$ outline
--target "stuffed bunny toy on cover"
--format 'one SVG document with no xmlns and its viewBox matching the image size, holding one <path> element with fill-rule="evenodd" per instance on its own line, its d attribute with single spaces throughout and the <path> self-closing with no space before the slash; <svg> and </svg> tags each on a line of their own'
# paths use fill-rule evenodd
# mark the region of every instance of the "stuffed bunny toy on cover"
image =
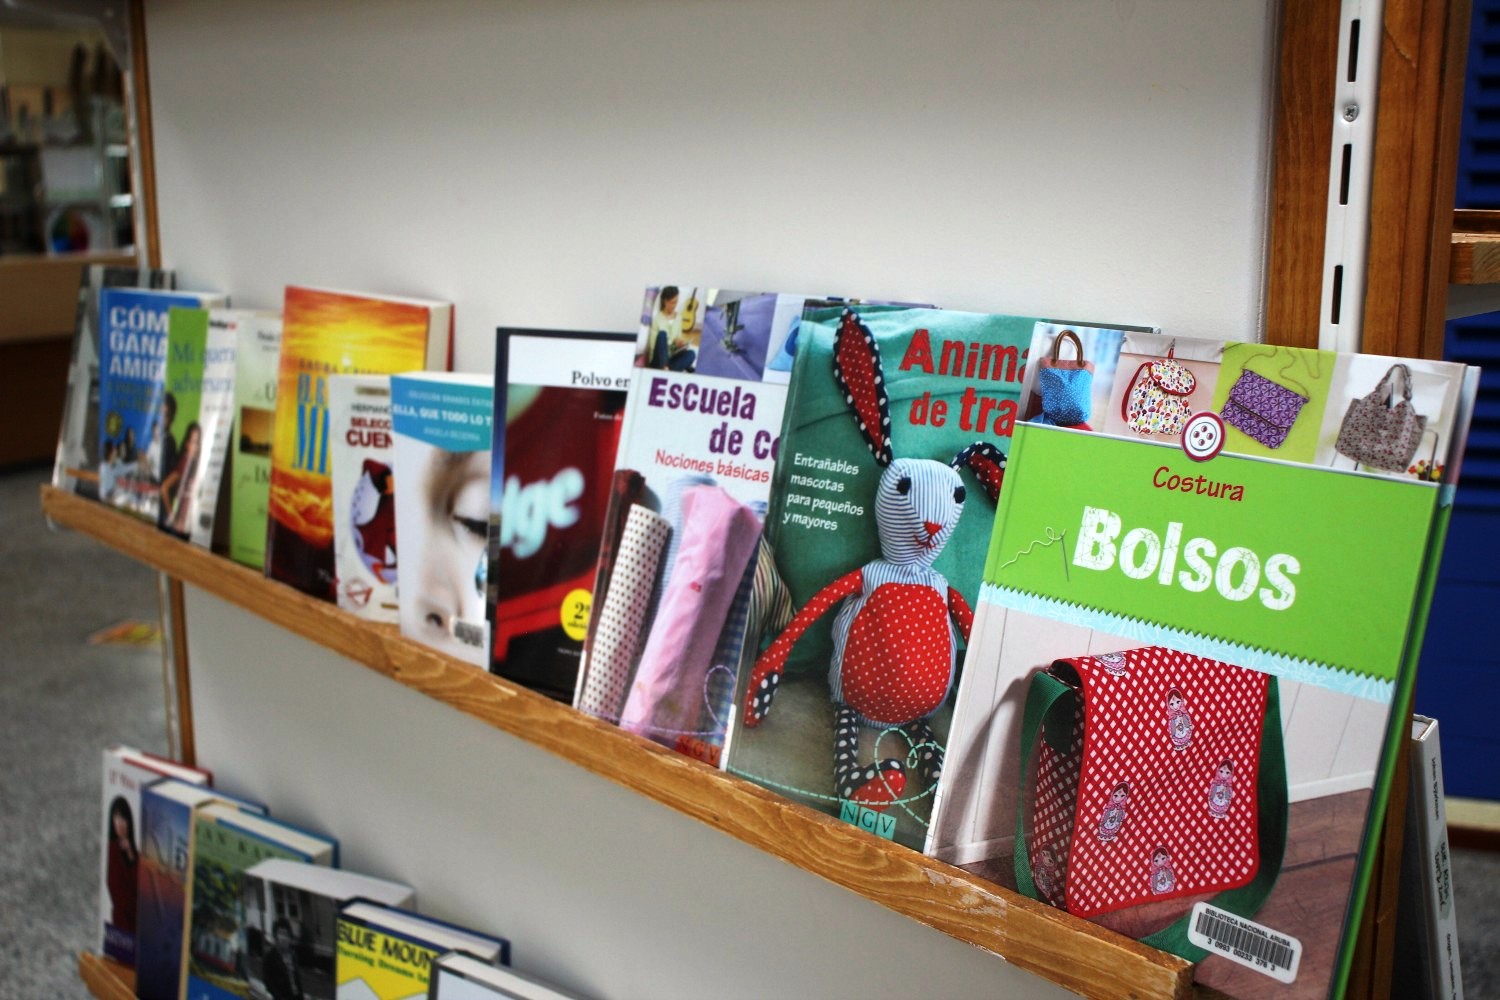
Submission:
<svg viewBox="0 0 1500 1000">
<path fill-rule="evenodd" d="M 893 758 L 861 767 L 858 758 L 859 726 L 902 729 L 910 738 L 923 779 L 936 784 L 945 752 L 935 740 L 927 719 L 943 705 L 953 684 L 958 630 L 967 642 L 974 614 L 965 599 L 933 566 L 959 521 L 967 497 L 959 469 L 970 467 L 993 499 L 998 493 L 1006 460 L 994 445 L 980 441 L 963 449 L 951 463 L 925 459 L 892 457 L 890 412 L 878 346 L 870 331 L 851 310 L 844 310 L 835 339 L 832 373 L 876 462 L 884 468 L 874 502 L 881 556 L 819 589 L 756 662 L 745 689 L 744 723 L 754 728 L 766 718 L 791 649 L 811 624 L 842 601 L 833 624 L 834 644 L 828 679 L 836 711 L 834 758 L 835 787 L 839 797 L 879 811 L 901 797 L 907 781 L 904 763 Z"/>
</svg>

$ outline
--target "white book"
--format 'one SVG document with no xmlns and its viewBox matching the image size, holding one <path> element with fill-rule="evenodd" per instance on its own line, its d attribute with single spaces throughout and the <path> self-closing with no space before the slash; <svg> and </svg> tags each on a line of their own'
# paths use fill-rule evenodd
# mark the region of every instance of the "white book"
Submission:
<svg viewBox="0 0 1500 1000">
<path fill-rule="evenodd" d="M 367 619 L 395 624 L 398 620 L 398 565 L 394 465 L 389 375 L 335 374 L 329 378 L 330 469 L 333 508 L 335 576 L 338 606 Z"/>
<path fill-rule="evenodd" d="M 1461 1000 L 1463 992 L 1449 850 L 1438 721 L 1424 716 L 1412 715 L 1410 781 L 1397 927 L 1398 945 L 1393 975 L 1394 995 L 1435 998 L 1439 1000 Z"/>
<path fill-rule="evenodd" d="M 499 997 L 514 1000 L 578 1000 L 578 995 L 564 992 L 546 983 L 507 967 L 489 965 L 461 952 L 450 952 L 434 961 L 428 1000 L 494 1000 Z"/>
</svg>

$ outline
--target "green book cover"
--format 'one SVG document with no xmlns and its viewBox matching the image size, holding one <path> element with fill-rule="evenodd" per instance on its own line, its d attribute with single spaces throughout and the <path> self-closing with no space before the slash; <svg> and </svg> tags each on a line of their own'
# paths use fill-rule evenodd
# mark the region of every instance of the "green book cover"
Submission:
<svg viewBox="0 0 1500 1000">
<path fill-rule="evenodd" d="M 234 418 L 229 461 L 230 491 L 230 556 L 236 561 L 261 571 L 264 567 L 270 480 L 270 452 L 277 394 L 277 379 L 281 340 L 281 319 L 278 313 L 258 313 L 245 316 L 237 323 Z"/>
<path fill-rule="evenodd" d="M 1336 996 L 1345 982 L 1387 802 L 1396 741 L 1401 737 L 1473 390 L 1463 366 L 1235 343 L 1125 338 L 1102 428 L 1089 432 L 1026 423 L 1017 428 L 993 530 L 927 852 L 1194 962 L 1196 983 L 1231 996 Z M 1267 693 L 1260 703 L 1233 686 L 1258 675 Z M 1251 875 L 1228 877 L 1247 861 Z"/>
</svg>

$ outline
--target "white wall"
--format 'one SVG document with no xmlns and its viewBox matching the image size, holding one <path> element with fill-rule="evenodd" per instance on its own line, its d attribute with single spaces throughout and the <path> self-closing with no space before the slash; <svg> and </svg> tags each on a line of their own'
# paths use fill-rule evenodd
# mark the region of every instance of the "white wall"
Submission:
<svg viewBox="0 0 1500 1000">
<path fill-rule="evenodd" d="M 239 305 L 275 305 L 288 281 L 452 298 L 458 305 L 458 367 L 488 369 L 496 324 L 632 329 L 643 284 L 659 280 L 926 299 L 950 306 L 1161 325 L 1172 333 L 1253 339 L 1259 332 L 1268 163 L 1271 3 L 1119 2 L 923 3 L 627 0 L 436 3 L 149 2 L 147 17 L 163 254 L 189 285 L 230 291 Z M 268 798 L 280 814 L 325 826 L 344 839 L 348 864 L 412 880 L 431 909 L 512 935 L 519 966 L 599 995 L 826 995 L 1047 995 L 1039 981 L 273 629 L 197 593 L 188 604 L 199 754 L 231 787 Z"/>
</svg>

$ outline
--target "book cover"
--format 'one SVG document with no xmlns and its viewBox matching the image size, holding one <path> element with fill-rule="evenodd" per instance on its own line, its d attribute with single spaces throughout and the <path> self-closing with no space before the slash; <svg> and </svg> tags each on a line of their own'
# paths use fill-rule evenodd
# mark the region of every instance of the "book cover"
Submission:
<svg viewBox="0 0 1500 1000">
<path fill-rule="evenodd" d="M 925 839 L 951 717 L 954 682 L 962 663 L 997 494 L 1006 475 L 1011 436 L 1021 417 L 1021 393 L 1039 337 L 1048 347 L 1066 333 L 1079 347 L 1080 384 L 1073 386 L 1070 424 L 1087 425 L 1103 402 L 1092 381 L 1112 373 L 1111 360 L 1127 328 L 1060 323 L 1033 318 L 909 307 L 813 303 L 800 320 L 766 534 L 776 574 L 796 615 L 768 622 L 754 640 L 759 656 L 742 677 L 736 707 L 743 714 L 728 754 L 728 769 L 806 804 L 919 850 Z"/>
<path fill-rule="evenodd" d="M 1123 401 L 1123 433 L 1023 422 L 1013 438 L 953 720 L 926 850 L 937 857 L 1194 962 L 1197 983 L 1228 996 L 1322 997 L 1342 990 L 1369 881 L 1398 741 L 1408 728 L 1391 710 L 1408 696 L 1472 399 L 1474 378 L 1463 366 L 1246 344 L 1126 337 L 1116 361 L 1112 398 Z"/>
<path fill-rule="evenodd" d="M 248 945 L 246 925 L 245 872 L 269 857 L 327 866 L 337 865 L 337 842 L 270 819 L 249 815 L 228 804 L 209 803 L 195 811 L 191 847 L 191 874 L 188 893 L 189 917 L 182 996 L 186 1000 L 218 1000 L 252 996 L 247 974 Z"/>
<path fill-rule="evenodd" d="M 395 517 L 394 453 L 390 406 L 390 377 L 382 375 L 333 375 L 329 381 L 330 446 L 337 604 L 366 619 L 395 624 L 398 620 L 398 553 Z"/>
<path fill-rule="evenodd" d="M 437 958 L 433 963 L 427 1000 L 494 1000 L 499 997 L 514 1000 L 577 1000 L 577 994 L 566 993 L 551 985 L 512 969 L 482 962 L 461 952 L 451 952 Z"/>
<path fill-rule="evenodd" d="M 229 553 L 232 559 L 258 570 L 264 571 L 269 502 L 271 445 L 275 413 L 282 326 L 280 312 L 248 311 L 235 318 L 236 352 L 233 441 L 229 463 Z"/>
<path fill-rule="evenodd" d="M 138 874 L 141 863 L 141 840 L 140 832 L 142 793 L 148 785 L 166 778 L 175 778 L 194 785 L 207 785 L 210 781 L 207 773 L 158 759 L 128 747 L 110 747 L 103 753 L 102 826 L 98 909 L 100 953 L 133 968 L 135 963 L 138 908 Z"/>
<path fill-rule="evenodd" d="M 494 390 L 491 376 L 420 372 L 391 377 L 391 402 L 396 478 L 396 530 L 404 555 L 398 599 L 401 634 L 484 668 L 489 646 L 484 600 L 488 565 L 487 540 L 489 517 L 491 432 Z"/>
<path fill-rule="evenodd" d="M 768 378 L 765 358 L 785 342 L 807 296 L 661 285 L 648 288 L 643 300 L 633 376 L 627 399 L 583 659 L 573 700 L 576 708 L 720 767 L 735 684 L 751 620 L 764 612 L 756 587 L 757 572 L 765 563 L 761 536 L 786 397 L 785 382 Z"/>
<path fill-rule="evenodd" d="M 207 308 L 224 305 L 223 295 L 105 287 L 100 293 L 100 394 L 99 423 L 96 429 L 100 457 L 99 482 L 100 500 L 152 522 L 158 521 L 162 478 L 167 471 L 176 468 L 180 443 L 173 432 L 177 417 L 175 396 L 166 389 L 168 318 L 171 307 Z"/>
<path fill-rule="evenodd" d="M 419 1000 L 428 996 L 434 960 L 450 951 L 459 950 L 489 964 L 509 965 L 509 941 L 399 909 L 358 900 L 345 906 L 339 917 L 336 971 L 338 1000 Z"/>
<path fill-rule="evenodd" d="M 592 591 L 609 498 L 626 394 L 632 370 L 633 334 L 503 329 L 497 330 L 495 418 L 492 449 L 487 610 L 491 629 L 490 671 L 562 700 L 572 700 L 592 603 Z"/>
<path fill-rule="evenodd" d="M 51 485 L 98 500 L 100 367 L 99 320 L 99 297 L 103 287 L 132 287 L 170 290 L 175 287 L 175 273 L 170 270 L 101 265 L 94 264 L 82 268 L 78 295 L 74 334 L 58 445 Z"/>
<path fill-rule="evenodd" d="M 328 377 L 336 373 L 390 374 L 421 369 L 447 369 L 451 360 L 453 308 L 450 304 L 290 286 L 286 290 L 272 444 L 265 568 L 268 576 L 326 601 L 336 601 L 329 448 Z"/>
<path fill-rule="evenodd" d="M 1462 1000 L 1464 993 L 1446 816 L 1441 747 L 1438 720 L 1415 714 L 1411 721 L 1408 802 L 1402 851 L 1401 882 L 1395 939 L 1400 943 L 1392 970 L 1392 996 L 1428 996 L 1437 1000 Z"/>
<path fill-rule="evenodd" d="M 341 906 L 359 897 L 391 907 L 411 906 L 415 898 L 411 887 L 365 875 L 279 859 L 267 859 L 247 871 L 244 880 L 244 965 L 251 996 L 273 1000 L 334 1000 L 338 919 Z"/>
<path fill-rule="evenodd" d="M 215 517 L 232 418 L 236 336 L 229 310 L 188 309 L 174 306 L 169 312 L 166 394 L 175 400 L 174 416 L 166 436 L 176 442 L 176 463 L 163 469 L 159 494 L 158 526 L 172 535 L 212 549 Z"/>
<path fill-rule="evenodd" d="M 191 861 L 193 818 L 196 809 L 210 802 L 224 802 L 263 816 L 264 806 L 174 779 L 164 779 L 146 788 L 142 794 L 141 857 L 138 873 L 136 993 L 139 1000 L 177 1000 L 181 990 L 183 944 L 187 930 L 187 890 Z"/>
</svg>

